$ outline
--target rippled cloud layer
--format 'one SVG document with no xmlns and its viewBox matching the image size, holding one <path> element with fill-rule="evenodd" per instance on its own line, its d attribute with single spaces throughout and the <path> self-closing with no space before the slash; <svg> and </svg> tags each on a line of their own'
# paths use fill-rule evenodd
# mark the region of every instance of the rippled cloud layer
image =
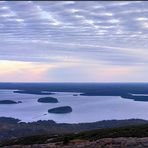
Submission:
<svg viewBox="0 0 148 148">
<path fill-rule="evenodd" d="M 0 73 L 0 81 L 17 81 L 15 78 L 21 74 L 17 71 L 23 72 L 23 77 L 18 80 L 19 81 L 59 81 L 64 82 L 77 81 L 82 82 L 93 81 L 97 82 L 112 81 L 147 81 L 146 77 L 148 60 L 148 41 L 147 43 L 148 35 L 148 2 L 144 1 L 100 1 L 53 1 L 0 1 L 0 68 L 3 72 Z M 28 79 L 27 71 L 20 67 L 20 65 L 26 69 L 36 68 L 36 72 L 32 72 L 32 77 Z M 7 69 L 8 65 L 12 65 L 13 68 L 7 73 Z M 4 74 L 6 70 L 7 75 L 13 74 L 12 78 Z M 6 62 L 5 69 L 3 65 L 4 60 Z"/>
</svg>

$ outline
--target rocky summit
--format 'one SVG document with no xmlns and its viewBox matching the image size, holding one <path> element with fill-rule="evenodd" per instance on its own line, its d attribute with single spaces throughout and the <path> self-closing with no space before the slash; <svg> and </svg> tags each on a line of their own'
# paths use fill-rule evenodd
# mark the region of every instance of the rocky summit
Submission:
<svg viewBox="0 0 148 148">
<path fill-rule="evenodd" d="M 60 147 L 65 148 L 148 148 L 148 137 L 143 138 L 131 137 L 126 138 L 124 137 L 121 137 L 117 138 L 105 138 L 90 142 L 90 141 L 85 140 L 81 140 L 77 139 L 78 140 L 72 140 L 67 143 L 68 144 L 63 144 L 63 142 L 51 143 L 49 143 L 47 142 L 51 140 L 49 139 L 45 142 L 47 143 L 42 144 L 24 145 L 20 145 L 6 146 L 3 148 L 62 148 Z"/>
</svg>

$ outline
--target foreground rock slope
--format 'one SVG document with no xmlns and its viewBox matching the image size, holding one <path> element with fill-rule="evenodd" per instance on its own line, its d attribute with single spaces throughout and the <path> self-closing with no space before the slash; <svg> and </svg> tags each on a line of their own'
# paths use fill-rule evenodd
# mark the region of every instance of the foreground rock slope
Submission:
<svg viewBox="0 0 148 148">
<path fill-rule="evenodd" d="M 128 138 L 124 137 L 121 137 L 117 138 L 105 138 L 97 140 L 92 142 L 85 140 L 78 140 L 80 139 L 74 140 L 70 140 L 68 144 L 58 143 L 48 143 L 48 139 L 46 144 L 42 144 L 24 145 L 18 145 L 8 146 L 4 146 L 4 148 L 36 148 L 68 148 L 100 148 L 147 148 L 148 146 L 148 137 L 143 138 L 131 137 Z"/>
</svg>

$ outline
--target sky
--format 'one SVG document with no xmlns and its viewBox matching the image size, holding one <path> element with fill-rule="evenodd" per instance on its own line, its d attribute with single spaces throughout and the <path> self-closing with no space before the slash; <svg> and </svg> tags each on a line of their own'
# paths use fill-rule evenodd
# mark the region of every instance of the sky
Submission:
<svg viewBox="0 0 148 148">
<path fill-rule="evenodd" d="M 0 82 L 148 82 L 147 74 L 148 74 L 148 1 L 0 1 Z"/>
</svg>

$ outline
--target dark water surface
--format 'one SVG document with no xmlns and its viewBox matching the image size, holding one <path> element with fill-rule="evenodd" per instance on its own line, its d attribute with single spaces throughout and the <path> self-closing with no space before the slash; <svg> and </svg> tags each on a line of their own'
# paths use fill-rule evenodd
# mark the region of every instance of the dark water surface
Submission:
<svg viewBox="0 0 148 148">
<path fill-rule="evenodd" d="M 41 83 L 0 83 L 0 100 L 4 100 L 7 99 L 15 101 L 21 101 L 23 102 L 18 104 L 4 105 L 0 104 L 0 116 L 11 117 L 15 117 L 27 122 L 29 121 L 46 120 L 53 120 L 57 122 L 77 123 L 80 122 L 91 122 L 103 120 L 116 119 L 124 119 L 135 118 L 148 119 L 148 104 L 147 100 L 143 101 L 143 100 L 134 101 L 134 99 L 126 99 L 119 96 L 125 94 L 130 93 L 143 95 L 144 93 L 146 97 L 148 93 L 148 83 L 107 83 L 103 84 L 93 83 L 78 83 L 80 84 L 72 83 L 66 83 L 68 84 L 60 83 L 45 83 L 47 84 Z M 59 107 L 60 106 L 71 106 L 73 110 L 72 113 L 66 114 L 52 114 L 48 113 L 48 109 L 55 107 Z M 13 93 L 14 89 L 26 90 L 39 90 L 49 92 L 55 92 L 55 94 L 48 95 L 30 94 L 17 93 Z M 42 97 L 48 97 L 46 96 L 56 97 L 59 101 L 59 103 L 40 103 L 36 101 Z M 82 96 L 81 93 L 87 94 Z M 97 94 L 99 96 L 93 96 Z"/>
</svg>

